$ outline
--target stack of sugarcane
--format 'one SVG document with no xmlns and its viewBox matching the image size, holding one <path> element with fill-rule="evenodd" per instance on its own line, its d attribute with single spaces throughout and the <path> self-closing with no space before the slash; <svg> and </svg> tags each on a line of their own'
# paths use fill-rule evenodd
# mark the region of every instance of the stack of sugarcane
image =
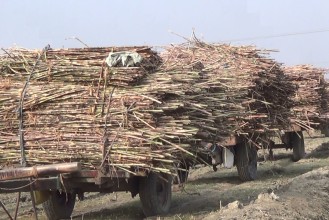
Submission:
<svg viewBox="0 0 329 220">
<path fill-rule="evenodd" d="M 17 49 L 8 50 L 5 55 L 0 57 L 0 165 L 19 164 L 22 158 L 20 149 L 23 144 L 27 165 L 75 161 L 80 161 L 87 167 L 96 168 L 102 165 L 108 165 L 131 172 L 139 168 L 156 171 L 171 172 L 177 156 L 182 153 L 189 154 L 191 147 L 196 146 L 202 141 L 210 142 L 219 140 L 230 135 L 275 131 L 287 127 L 291 103 L 289 99 L 294 92 L 295 87 L 288 81 L 277 63 L 265 57 L 267 52 L 251 47 L 236 47 L 228 45 L 206 44 L 197 40 L 186 44 L 168 47 L 159 57 L 148 48 L 139 47 L 127 48 L 93 48 L 50 50 L 46 52 Z M 111 52 L 137 52 L 144 60 L 134 66 L 109 65 L 105 60 Z M 31 76 L 24 98 L 22 121 L 19 113 L 22 91 L 29 76 Z M 24 138 L 24 144 L 20 140 L 20 133 Z M 39 55 L 39 63 L 33 68 Z"/>
<path fill-rule="evenodd" d="M 20 49 L 13 49 L 6 51 L 6 55 L 0 58 L 0 86 L 1 90 L 0 103 L 0 165 L 12 165 L 19 164 L 22 159 L 20 145 L 24 146 L 24 156 L 29 165 L 61 162 L 80 161 L 85 166 L 96 168 L 103 164 L 109 164 L 122 169 L 128 169 L 132 166 L 159 171 L 168 171 L 165 164 L 171 164 L 173 159 L 170 153 L 175 150 L 177 146 L 162 143 L 157 140 L 159 133 L 155 132 L 143 132 L 144 128 L 154 126 L 152 111 L 155 100 L 143 94 L 135 85 L 159 65 L 159 58 L 156 53 L 145 47 L 137 47 L 125 48 L 94 48 L 59 50 L 49 50 L 45 52 Z M 144 58 L 139 65 L 131 67 L 108 67 L 104 59 L 112 52 L 121 52 L 136 52 Z M 32 76 L 26 88 L 23 105 L 23 117 L 21 121 L 19 112 L 21 101 L 22 91 L 29 76 Z M 20 129 L 25 142 L 20 142 Z M 32 71 L 38 57 L 40 56 L 39 62 Z M 23 130 L 18 127 L 23 124 Z"/>
<path fill-rule="evenodd" d="M 327 101 L 328 91 L 326 91 L 326 84 L 324 78 L 325 70 L 321 68 L 317 68 L 310 65 L 296 65 L 298 66 L 284 67 L 283 69 L 286 75 L 289 76 L 290 81 L 297 85 L 297 89 L 296 93 L 293 99 L 293 109 L 294 115 L 293 120 L 302 127 L 306 129 L 312 129 L 317 128 L 321 121 L 322 116 L 327 110 Z"/>
<path fill-rule="evenodd" d="M 323 83 L 321 83 L 321 87 L 320 91 L 321 95 L 321 110 L 320 115 L 321 121 L 320 119 L 321 126 L 327 128 L 329 123 L 329 83 L 328 79 L 326 75 L 328 74 L 328 69 L 321 69 L 324 77 Z"/>
<path fill-rule="evenodd" d="M 160 117 L 161 122 L 165 125 L 175 119 L 175 130 L 183 128 L 199 128 L 195 137 L 208 141 L 217 141 L 230 135 L 246 134 L 256 132 L 267 132 L 285 129 L 289 124 L 291 98 L 296 88 L 289 82 L 277 63 L 265 57 L 265 52 L 252 47 L 236 47 L 228 45 L 211 45 L 196 41 L 189 44 L 169 47 L 162 55 L 163 64 L 157 73 L 147 78 L 149 85 L 158 85 L 148 89 L 164 102 L 161 107 L 166 115 L 165 120 Z M 180 137 L 178 142 L 187 141 Z M 190 122 L 185 124 L 187 118 Z"/>
</svg>

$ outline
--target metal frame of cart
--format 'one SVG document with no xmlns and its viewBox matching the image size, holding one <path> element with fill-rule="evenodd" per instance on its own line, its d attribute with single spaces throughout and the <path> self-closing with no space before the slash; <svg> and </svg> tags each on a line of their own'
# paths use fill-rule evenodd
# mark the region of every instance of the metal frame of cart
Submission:
<svg viewBox="0 0 329 220">
<path fill-rule="evenodd" d="M 172 176 L 164 173 L 148 172 L 140 171 L 137 176 L 128 172 L 111 168 L 95 170 L 83 170 L 80 163 L 74 163 L 67 163 L 28 167 L 21 168 L 5 169 L 0 171 L 0 193 L 9 193 L 18 192 L 17 207 L 13 216 L 9 213 L 0 200 L 2 207 L 6 212 L 10 219 L 16 219 L 19 205 L 20 192 L 31 192 L 32 202 L 35 212 L 36 219 L 37 215 L 35 205 L 42 203 L 44 211 L 49 219 L 55 219 L 70 218 L 74 208 L 76 196 L 83 200 L 83 192 L 106 192 L 108 193 L 121 191 L 130 192 L 133 198 L 138 194 L 140 199 L 145 216 L 163 215 L 168 212 L 171 204 L 172 184 Z"/>
<path fill-rule="evenodd" d="M 226 138 L 220 142 L 207 147 L 207 149 L 204 154 L 198 154 L 197 158 L 192 160 L 186 159 L 182 160 L 179 166 L 182 170 L 178 170 L 178 176 L 179 180 L 175 182 L 183 183 L 187 180 L 189 169 L 192 164 L 213 164 L 213 171 L 217 171 L 217 165 L 221 165 L 225 164 L 225 158 L 228 151 L 232 156 L 234 161 L 229 167 L 236 165 L 239 177 L 243 181 L 249 181 L 257 179 L 257 151 L 260 147 L 253 141 L 251 136 L 249 141 L 245 138 L 235 135 Z M 269 139 L 266 147 L 269 151 L 270 155 L 273 156 L 273 149 L 285 148 L 286 149 L 292 149 L 293 153 L 292 160 L 296 162 L 303 158 L 305 155 L 305 149 L 303 133 L 303 128 L 292 123 L 289 129 L 281 132 L 280 138 L 282 143 L 276 143 Z"/>
</svg>

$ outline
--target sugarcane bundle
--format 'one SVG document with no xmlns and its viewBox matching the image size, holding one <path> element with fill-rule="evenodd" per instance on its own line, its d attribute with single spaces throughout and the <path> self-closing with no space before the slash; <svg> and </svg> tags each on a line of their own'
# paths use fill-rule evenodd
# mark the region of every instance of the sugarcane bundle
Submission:
<svg viewBox="0 0 329 220">
<path fill-rule="evenodd" d="M 26 154 L 29 164 L 37 164 L 72 161 L 79 161 L 90 167 L 94 167 L 102 162 L 102 155 L 107 147 L 111 146 L 110 165 L 128 168 L 132 165 L 147 168 L 157 162 L 168 162 L 171 157 L 170 152 L 177 149 L 171 145 L 165 146 L 160 142 L 153 141 L 160 135 L 158 131 L 151 132 L 146 129 L 140 129 L 146 126 L 152 127 L 152 117 L 146 112 L 141 114 L 135 109 L 151 108 L 147 106 L 151 103 L 149 99 L 137 94 L 114 92 L 112 96 L 110 111 L 105 110 L 110 119 L 106 125 L 109 132 L 104 135 L 105 113 L 99 112 L 103 105 L 99 106 L 97 114 L 93 113 L 95 97 L 90 96 L 89 88 L 66 86 L 59 87 L 51 84 L 46 86 L 32 82 L 25 102 L 24 121 L 25 127 L 24 131 Z M 1 163 L 18 164 L 20 159 L 19 140 L 17 133 L 19 122 L 15 108 L 18 104 L 19 96 L 17 89 L 23 87 L 17 83 L 11 87 L 7 87 L 3 94 L 7 94 L 11 101 L 9 106 L 4 105 L 1 114 L 2 123 L 1 136 Z M 153 169 L 159 169 L 156 165 Z"/>
<path fill-rule="evenodd" d="M 329 121 L 329 83 L 328 79 L 325 79 L 323 83 L 323 86 L 320 91 L 321 91 L 322 96 L 320 97 L 322 98 L 321 103 L 321 107 L 322 111 L 321 112 L 321 116 L 320 116 L 322 120 L 328 124 L 327 122 Z M 327 72 L 323 73 L 326 74 L 326 73 Z"/>
<path fill-rule="evenodd" d="M 86 166 L 94 168 L 105 162 L 123 169 L 129 169 L 133 164 L 142 168 L 158 170 L 162 168 L 155 163 L 172 163 L 170 152 L 176 149 L 173 145 L 167 145 L 154 141 L 159 135 L 159 131 L 148 131 L 142 128 L 154 125 L 153 117 L 150 112 L 155 101 L 144 95 L 140 95 L 141 91 L 133 87 L 144 77 L 155 69 L 159 62 L 159 58 L 154 52 L 147 48 L 97 48 L 62 50 L 50 50 L 42 56 L 29 83 L 23 105 L 24 141 L 25 154 L 28 165 L 75 161 L 80 161 Z M 25 81 L 31 70 L 40 51 L 32 51 L 20 49 L 7 50 L 7 56 L 2 56 L 0 60 L 1 76 L 0 83 L 1 93 L 0 120 L 1 124 L 0 133 L 0 161 L 2 165 L 19 164 L 21 158 L 19 134 L 19 119 L 18 110 Z M 143 62 L 137 67 L 109 67 L 104 65 L 104 61 L 109 52 L 120 50 L 136 51 L 143 56 Z M 134 74 L 138 74 L 138 80 L 129 77 Z M 105 158 L 107 153 L 110 147 L 111 153 Z M 128 77 L 125 84 L 121 84 Z"/>
<path fill-rule="evenodd" d="M 218 141 L 228 136 L 260 132 L 275 131 L 287 126 L 291 103 L 289 98 L 294 92 L 295 87 L 291 85 L 277 63 L 266 57 L 267 51 L 262 51 L 252 47 L 236 47 L 228 45 L 207 44 L 196 40 L 187 44 L 168 47 L 158 56 L 148 48 L 135 47 L 127 48 L 94 48 L 51 50 L 42 55 L 30 81 L 23 104 L 24 144 L 26 157 L 28 164 L 43 164 L 60 162 L 79 161 L 89 168 L 95 168 L 105 164 L 132 172 L 131 167 L 172 173 L 174 163 L 182 154 L 191 154 L 190 150 L 202 142 Z M 21 100 L 21 93 L 27 77 L 31 74 L 35 61 L 41 52 L 21 49 L 7 50 L 7 56 L 0 56 L 0 87 L 2 92 L 0 98 L 0 164 L 18 164 L 21 159 L 19 132 L 20 116 L 17 111 Z M 111 66 L 105 61 L 111 52 L 135 51 L 143 57 L 143 61 L 137 66 Z"/>
<path fill-rule="evenodd" d="M 306 129 L 312 129 L 317 127 L 321 122 L 320 118 L 326 110 L 327 106 L 327 98 L 326 100 L 327 93 L 325 87 L 326 87 L 324 78 L 325 70 L 321 68 L 317 68 L 313 66 L 309 65 L 296 65 L 298 66 L 285 67 L 283 69 L 285 73 L 289 78 L 290 81 L 297 85 L 297 89 L 296 93 L 293 99 L 293 105 L 292 110 L 294 113 L 294 121 L 297 121 L 300 125 Z"/>
<path fill-rule="evenodd" d="M 252 47 L 237 47 L 226 45 L 207 44 L 196 41 L 188 44 L 169 47 L 162 55 L 163 63 L 159 70 L 164 77 L 159 77 L 159 72 L 155 75 L 150 76 L 145 80 L 154 80 L 150 84 L 160 85 L 160 92 L 156 87 L 154 93 L 165 98 L 165 103 L 171 106 L 171 102 L 178 103 L 175 107 L 168 107 L 168 112 L 178 118 L 186 114 L 191 121 L 189 125 L 199 129 L 198 133 L 206 140 L 211 141 L 221 140 L 229 135 L 246 134 L 253 132 L 265 132 L 279 130 L 287 127 L 289 123 L 290 108 L 291 104 L 289 101 L 295 90 L 294 86 L 288 81 L 277 63 L 265 57 L 267 51 L 261 51 Z"/>
<path fill-rule="evenodd" d="M 147 73 L 152 71 L 158 66 L 160 61 L 155 52 L 148 47 L 109 47 L 107 48 L 84 48 L 62 49 L 53 49 L 49 50 L 42 56 L 40 61 L 34 74 L 34 79 L 40 81 L 53 82 L 74 83 L 84 85 L 99 84 L 99 78 L 104 77 L 102 70 L 106 68 L 105 60 L 109 55 L 109 53 L 124 52 L 124 51 L 135 52 L 142 56 L 143 58 L 142 62 L 137 66 L 126 67 L 119 65 L 111 68 L 112 74 L 111 85 L 126 86 L 136 85 Z M 42 50 L 28 50 L 21 48 L 12 48 L 7 51 L 7 56 L 1 56 L 1 68 L 0 70 L 3 76 L 15 74 L 15 77 L 21 76 L 25 77 L 29 75 L 33 66 L 41 51 Z"/>
</svg>

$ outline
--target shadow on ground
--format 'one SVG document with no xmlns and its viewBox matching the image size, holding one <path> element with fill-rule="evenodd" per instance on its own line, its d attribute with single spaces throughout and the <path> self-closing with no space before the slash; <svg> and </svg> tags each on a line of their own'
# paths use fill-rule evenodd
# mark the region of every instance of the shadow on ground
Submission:
<svg viewBox="0 0 329 220">
<path fill-rule="evenodd" d="M 307 155 L 306 154 L 306 158 L 320 158 L 318 159 L 328 158 L 329 156 L 329 143 L 324 143 L 320 145 L 320 146 L 313 150 Z"/>
<path fill-rule="evenodd" d="M 85 219 L 83 220 L 91 219 L 95 220 L 108 219 L 123 219 L 140 220 L 145 218 L 142 209 L 138 199 L 133 201 L 128 201 L 123 204 L 117 205 L 114 207 L 110 207 L 112 206 L 110 205 L 114 203 L 109 202 L 109 207 L 107 208 L 103 208 L 100 210 L 89 212 L 85 214 L 83 214 L 73 215 L 73 219 Z"/>
</svg>

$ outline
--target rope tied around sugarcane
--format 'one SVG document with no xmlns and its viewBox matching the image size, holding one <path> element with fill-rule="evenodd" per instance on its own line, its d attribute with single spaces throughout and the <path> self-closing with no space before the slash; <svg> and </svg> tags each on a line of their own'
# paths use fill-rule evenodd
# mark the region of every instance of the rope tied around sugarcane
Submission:
<svg viewBox="0 0 329 220">
<path fill-rule="evenodd" d="M 23 128 L 24 130 L 23 121 L 23 111 L 24 99 L 26 94 L 27 88 L 31 79 L 40 60 L 43 55 L 50 49 L 50 45 L 47 45 L 42 51 L 39 55 L 36 61 L 33 66 L 31 71 L 24 85 L 23 89 L 21 93 L 18 111 L 19 123 L 19 140 L 21 156 L 21 165 L 25 167 L 27 165 L 26 162 L 25 150 L 24 143 L 24 135 Z"/>
</svg>

